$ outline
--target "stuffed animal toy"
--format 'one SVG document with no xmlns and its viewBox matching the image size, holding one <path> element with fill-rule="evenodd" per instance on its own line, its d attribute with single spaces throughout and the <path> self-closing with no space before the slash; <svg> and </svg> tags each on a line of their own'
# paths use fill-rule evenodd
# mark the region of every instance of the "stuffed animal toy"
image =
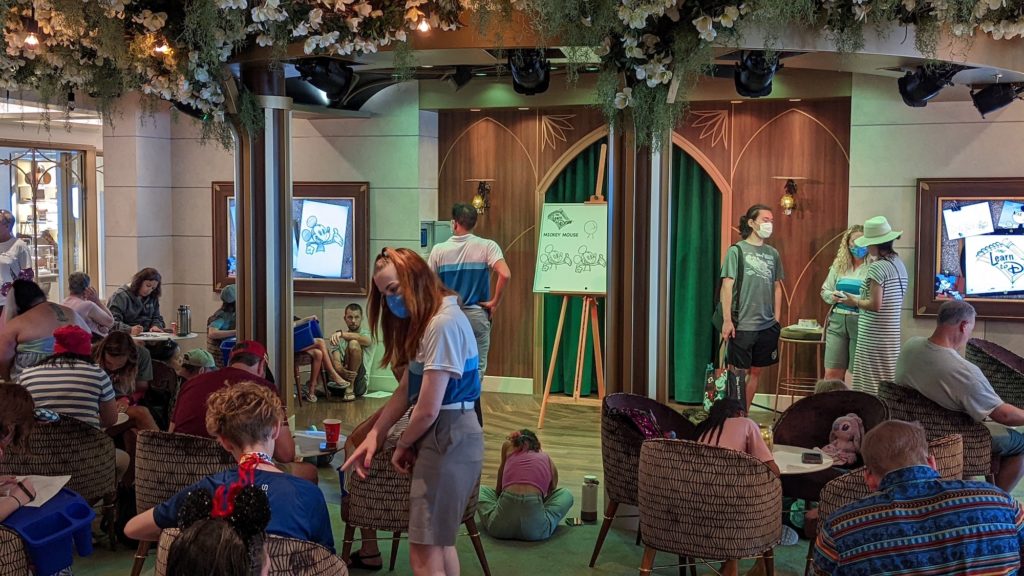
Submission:
<svg viewBox="0 0 1024 576">
<path fill-rule="evenodd" d="M 851 413 L 836 419 L 832 426 L 829 438 L 830 443 L 822 448 L 823 452 L 833 458 L 835 465 L 853 465 L 857 460 L 864 432 L 863 422 L 858 415 Z"/>
</svg>

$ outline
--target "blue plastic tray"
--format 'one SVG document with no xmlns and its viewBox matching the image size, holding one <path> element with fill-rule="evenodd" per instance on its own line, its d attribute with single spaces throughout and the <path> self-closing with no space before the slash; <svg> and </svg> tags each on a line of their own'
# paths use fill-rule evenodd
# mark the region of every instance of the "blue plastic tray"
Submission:
<svg viewBox="0 0 1024 576">
<path fill-rule="evenodd" d="M 71 566 L 73 560 L 72 549 L 75 549 L 80 557 L 90 556 L 93 552 L 91 526 L 96 513 L 78 494 L 64 488 L 56 496 L 39 508 L 20 508 L 4 521 L 4 525 L 18 532 L 21 536 L 35 569 L 34 574 L 45 575 L 54 574 Z"/>
</svg>

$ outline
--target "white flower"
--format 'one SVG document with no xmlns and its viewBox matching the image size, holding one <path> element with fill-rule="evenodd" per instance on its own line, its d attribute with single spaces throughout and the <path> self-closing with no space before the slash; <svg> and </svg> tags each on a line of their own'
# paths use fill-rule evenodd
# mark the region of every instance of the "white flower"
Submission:
<svg viewBox="0 0 1024 576">
<path fill-rule="evenodd" d="M 864 21 L 872 9 L 872 5 L 860 4 L 854 4 L 852 8 L 856 21 Z"/>
<path fill-rule="evenodd" d="M 394 36 L 397 41 L 404 42 L 407 40 L 407 32 L 403 29 L 395 31 Z"/>
<path fill-rule="evenodd" d="M 952 28 L 954 35 L 960 37 L 973 35 L 973 26 L 969 24 L 961 23 L 955 23 Z"/>
<path fill-rule="evenodd" d="M 647 13 L 641 10 L 632 10 L 626 6 L 619 6 L 618 11 L 618 16 L 622 22 L 631 28 L 636 29 L 641 29 L 645 26 L 648 15 Z"/>
<path fill-rule="evenodd" d="M 297 24 L 292 30 L 292 36 L 295 37 L 302 36 L 306 36 L 309 32 L 309 30 L 306 22 L 302 21 Z"/>
<path fill-rule="evenodd" d="M 256 39 L 257 46 L 264 47 L 273 45 L 273 39 L 270 35 L 264 34 L 259 34 Z"/>
<path fill-rule="evenodd" d="M 140 15 L 133 16 L 132 20 L 137 23 L 141 23 L 148 31 L 153 32 L 160 30 L 165 24 L 168 16 L 167 13 L 163 12 L 154 13 L 148 9 L 142 11 Z"/>
<path fill-rule="evenodd" d="M 1005 5 L 1005 0 L 985 0 L 990 10 L 997 10 Z"/>
<path fill-rule="evenodd" d="M 415 7 L 409 7 L 405 14 L 405 20 L 414 24 L 418 23 L 425 15 L 422 11 Z"/>
<path fill-rule="evenodd" d="M 252 8 L 252 20 L 255 22 L 262 22 L 283 21 L 287 19 L 288 15 L 283 9 L 280 9 L 280 0 L 265 0 L 263 5 Z"/>
<path fill-rule="evenodd" d="M 323 11 L 319 8 L 315 8 L 311 10 L 308 16 L 308 25 L 310 29 L 315 30 L 319 29 L 319 28 L 322 23 Z"/>
<path fill-rule="evenodd" d="M 701 38 L 705 41 L 710 42 L 714 40 L 717 35 L 717 32 L 714 28 L 712 17 L 705 15 L 691 21 L 697 29 Z"/>
<path fill-rule="evenodd" d="M 210 81 L 210 76 L 205 68 L 200 67 L 195 70 L 193 74 L 195 78 L 198 82 L 202 82 L 204 83 Z"/>
<path fill-rule="evenodd" d="M 361 17 L 364 18 L 369 17 L 373 9 L 373 7 L 368 2 L 362 1 L 352 7 L 355 12 Z"/>
<path fill-rule="evenodd" d="M 358 17 L 353 17 L 345 19 L 345 21 L 350 31 L 354 33 L 358 31 L 361 23 L 363 19 Z"/>
<path fill-rule="evenodd" d="M 243 9 L 247 8 L 247 0 L 217 0 L 218 8 L 223 9 Z"/>
<path fill-rule="evenodd" d="M 606 36 L 603 41 L 601 45 L 593 49 L 594 53 L 599 57 L 607 56 L 610 52 L 612 39 Z"/>
<path fill-rule="evenodd" d="M 916 8 L 916 0 L 902 0 L 902 5 L 906 11 L 911 12 Z"/>
<path fill-rule="evenodd" d="M 727 6 L 719 19 L 721 25 L 727 28 L 732 28 L 735 21 L 739 19 L 740 13 L 738 8 L 734 6 Z"/>
<path fill-rule="evenodd" d="M 626 87 L 620 92 L 616 93 L 614 100 L 614 105 L 616 108 L 621 110 L 632 105 L 632 88 Z"/>
</svg>

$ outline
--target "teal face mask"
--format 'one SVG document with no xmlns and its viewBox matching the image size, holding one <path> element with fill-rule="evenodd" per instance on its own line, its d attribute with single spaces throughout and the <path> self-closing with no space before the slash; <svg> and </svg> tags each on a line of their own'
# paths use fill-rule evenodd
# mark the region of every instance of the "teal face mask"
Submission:
<svg viewBox="0 0 1024 576">
<path fill-rule="evenodd" d="M 850 251 L 853 256 L 858 259 L 864 259 L 868 255 L 869 251 L 867 247 L 854 246 L 850 248 Z"/>
<path fill-rule="evenodd" d="M 388 309 L 397 317 L 403 319 L 409 318 L 409 312 L 406 306 L 404 299 L 401 294 L 389 294 L 385 296 Z"/>
</svg>

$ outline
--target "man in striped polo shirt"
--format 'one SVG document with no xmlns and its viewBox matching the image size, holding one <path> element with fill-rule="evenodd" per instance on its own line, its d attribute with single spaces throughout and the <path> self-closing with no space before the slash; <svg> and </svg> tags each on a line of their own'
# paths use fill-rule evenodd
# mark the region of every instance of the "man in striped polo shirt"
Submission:
<svg viewBox="0 0 1024 576">
<path fill-rule="evenodd" d="M 492 240 L 481 238 L 472 233 L 477 221 L 477 212 L 470 204 L 456 203 L 452 209 L 452 223 L 453 237 L 435 246 L 429 255 L 429 265 L 447 287 L 458 293 L 462 309 L 469 321 L 477 341 L 479 354 L 479 373 L 482 381 L 487 365 L 492 317 L 501 299 L 504 289 L 511 277 L 510 270 L 498 245 Z M 492 297 L 490 281 L 492 271 L 498 275 Z M 477 402 L 477 413 L 481 415 L 480 402 Z"/>
<path fill-rule="evenodd" d="M 987 483 L 959 480 L 941 480 L 935 469 L 935 459 L 929 454 L 925 431 L 920 424 L 891 420 L 878 425 L 865 435 L 862 446 L 866 483 L 874 494 L 839 509 L 825 521 L 818 535 L 814 553 L 814 575 L 864 575 L 887 574 L 916 575 L 1015 575 L 1019 572 L 1024 541 L 1024 514 L 1019 503 L 1001 489 Z"/>
</svg>

